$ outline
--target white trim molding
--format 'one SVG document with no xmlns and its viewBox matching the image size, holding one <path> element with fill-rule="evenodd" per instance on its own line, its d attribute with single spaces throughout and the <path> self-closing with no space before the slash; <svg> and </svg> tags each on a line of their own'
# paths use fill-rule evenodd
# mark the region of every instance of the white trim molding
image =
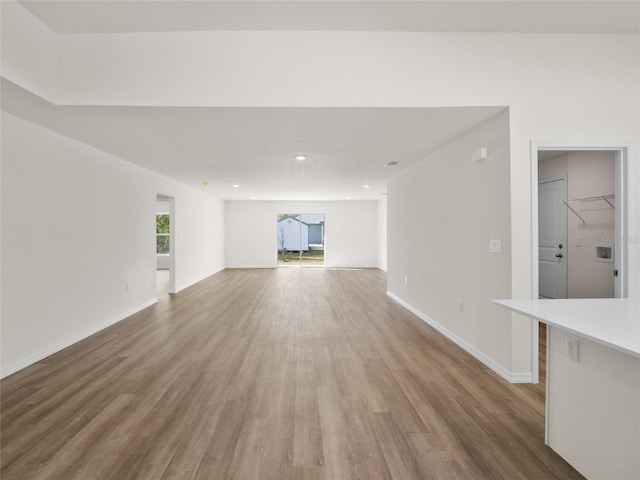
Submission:
<svg viewBox="0 0 640 480">
<path fill-rule="evenodd" d="M 157 299 L 155 298 L 117 315 L 77 335 L 30 357 L 22 361 L 2 369 L 0 374 L 0 378 L 4 378 L 8 376 L 32 365 L 43 359 L 56 353 L 110 326 L 115 324 L 140 311 L 156 303 Z"/>
<path fill-rule="evenodd" d="M 409 304 L 391 292 L 387 290 L 387 296 L 435 329 L 441 334 L 471 355 L 493 371 L 505 380 L 511 383 L 532 383 L 532 377 L 531 372 L 511 372 L 484 354 L 442 325 Z"/>
<path fill-rule="evenodd" d="M 587 151 L 607 151 L 614 152 L 616 156 L 616 195 L 621 196 L 616 201 L 616 240 L 620 243 L 616 251 L 616 260 L 622 267 L 622 273 L 617 287 L 616 296 L 634 298 L 638 295 L 638 282 L 640 278 L 633 266 L 638 264 L 636 246 L 639 241 L 638 225 L 636 221 L 638 213 L 636 211 L 640 194 L 635 181 L 637 174 L 636 148 L 633 142 L 625 140 L 613 141 L 586 141 L 532 139 L 530 143 L 531 201 L 531 299 L 537 299 L 539 291 L 538 252 L 538 152 L 551 150 L 568 152 Z M 535 384 L 539 381 L 539 353 L 538 322 L 531 320 L 531 367 Z"/>
<path fill-rule="evenodd" d="M 620 281 L 620 289 L 616 296 L 634 298 L 637 294 L 638 289 L 637 285 L 638 277 L 632 266 L 637 264 L 636 249 L 629 248 L 629 244 L 638 244 L 638 226 L 636 222 L 637 216 L 638 190 L 635 183 L 637 163 L 635 145 L 629 141 L 604 141 L 600 142 L 564 141 L 548 141 L 533 139 L 531 143 L 531 156 L 530 160 L 531 174 L 531 205 L 532 275 L 531 298 L 538 298 L 538 226 L 537 222 L 538 214 L 538 152 L 548 150 L 572 152 L 579 151 L 608 151 L 616 153 L 616 193 L 621 195 L 616 202 L 616 223 L 621 229 L 618 233 L 620 246 L 615 253 L 625 267 Z"/>
</svg>

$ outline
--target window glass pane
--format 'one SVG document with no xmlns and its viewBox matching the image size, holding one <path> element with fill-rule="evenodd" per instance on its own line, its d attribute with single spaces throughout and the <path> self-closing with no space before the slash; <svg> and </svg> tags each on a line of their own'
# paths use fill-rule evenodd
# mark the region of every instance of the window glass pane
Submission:
<svg viewBox="0 0 640 480">
<path fill-rule="evenodd" d="M 170 215 L 167 213 L 161 213 L 156 215 L 156 233 L 160 234 L 161 233 L 166 234 L 170 233 Z"/>
<path fill-rule="evenodd" d="M 160 234 L 162 235 L 157 235 L 157 254 L 169 254 L 170 252 L 170 245 L 169 241 L 170 239 L 169 235 L 164 235 Z"/>
<path fill-rule="evenodd" d="M 289 214 L 277 214 L 276 218 L 277 242 L 277 266 L 324 266 L 324 241 L 325 235 L 324 214 L 307 214 L 291 213 Z"/>
</svg>

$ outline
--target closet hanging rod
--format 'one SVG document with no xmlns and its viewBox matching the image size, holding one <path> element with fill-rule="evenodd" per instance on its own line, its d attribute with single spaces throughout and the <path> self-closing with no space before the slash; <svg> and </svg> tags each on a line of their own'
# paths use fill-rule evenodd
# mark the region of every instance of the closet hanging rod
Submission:
<svg viewBox="0 0 640 480">
<path fill-rule="evenodd" d="M 609 195 L 603 195 L 588 197 L 575 198 L 571 199 L 567 199 L 567 202 L 576 201 L 585 202 L 603 200 L 605 201 L 615 209 L 614 205 L 608 200 L 616 198 L 615 197 L 614 193 Z"/>
</svg>

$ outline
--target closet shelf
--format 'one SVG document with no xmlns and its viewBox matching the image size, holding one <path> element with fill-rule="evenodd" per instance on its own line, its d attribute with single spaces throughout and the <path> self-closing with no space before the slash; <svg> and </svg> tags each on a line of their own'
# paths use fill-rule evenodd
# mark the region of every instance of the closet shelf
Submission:
<svg viewBox="0 0 640 480">
<path fill-rule="evenodd" d="M 615 210 L 615 195 L 611 194 L 611 195 L 596 196 L 590 197 L 585 197 L 573 199 L 563 200 L 563 202 L 571 212 L 575 214 L 582 222 L 583 224 L 587 223 L 581 214 L 581 213 L 610 210 Z"/>
</svg>

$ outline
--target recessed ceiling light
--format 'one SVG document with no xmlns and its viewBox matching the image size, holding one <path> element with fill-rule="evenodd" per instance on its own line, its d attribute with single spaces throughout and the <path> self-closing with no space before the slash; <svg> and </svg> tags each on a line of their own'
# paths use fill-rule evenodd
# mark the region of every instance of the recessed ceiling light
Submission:
<svg viewBox="0 0 640 480">
<path fill-rule="evenodd" d="M 255 196 L 251 196 L 251 200 L 255 200 L 257 198 Z"/>
<path fill-rule="evenodd" d="M 300 155 L 296 155 L 295 159 L 299 161 L 303 161 L 307 159 L 307 157 L 305 155 L 299 154 Z"/>
<path fill-rule="evenodd" d="M 233 184 L 233 186 L 232 184 L 233 188 L 239 188 L 240 185 L 238 184 Z"/>
<path fill-rule="evenodd" d="M 390 167 L 397 166 L 399 163 L 399 161 L 391 161 L 387 163 L 386 162 L 385 166 Z"/>
<path fill-rule="evenodd" d="M 353 198 L 350 196 L 345 197 L 348 199 L 346 200 L 350 200 Z"/>
<path fill-rule="evenodd" d="M 207 188 L 208 188 L 210 184 L 209 183 L 209 182 L 204 181 L 202 182 L 201 183 L 202 187 Z"/>
<path fill-rule="evenodd" d="M 371 188 L 371 185 L 365 184 L 367 185 L 363 185 L 363 188 L 367 189 Z"/>
</svg>

